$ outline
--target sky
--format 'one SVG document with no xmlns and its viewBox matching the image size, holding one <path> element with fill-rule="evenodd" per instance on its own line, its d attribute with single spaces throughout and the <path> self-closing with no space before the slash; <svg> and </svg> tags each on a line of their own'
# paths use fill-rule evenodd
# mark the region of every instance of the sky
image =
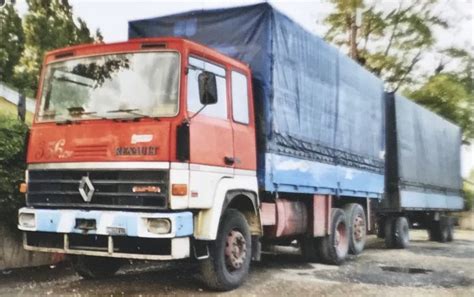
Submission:
<svg viewBox="0 0 474 297">
<path fill-rule="evenodd" d="M 192 10 L 218 8 L 253 4 L 265 1 L 257 0 L 194 0 L 180 0 L 176 1 L 164 0 L 68 0 L 73 7 L 74 16 L 83 18 L 93 33 L 99 27 L 106 42 L 127 41 L 128 21 L 172 14 Z M 473 0 L 441 0 L 435 11 L 450 23 L 451 27 L 448 31 L 439 29 L 435 31 L 439 41 L 437 48 L 443 48 L 453 45 L 473 51 L 474 32 L 473 9 Z M 312 33 L 323 36 L 327 28 L 323 23 L 324 18 L 332 11 L 332 5 L 330 0 L 274 0 L 268 2 Z M 424 58 L 419 67 L 421 70 L 434 69 L 438 64 L 437 55 L 426 53 Z M 377 2 L 378 7 L 382 6 L 386 11 L 396 7 L 400 0 L 366 0 L 367 4 Z M 27 5 L 25 0 L 17 0 L 17 9 L 22 17 L 27 13 Z M 474 149 L 466 154 L 471 155 L 469 163 L 466 167 L 471 168 L 474 164 Z"/>
<path fill-rule="evenodd" d="M 127 41 L 128 21 L 172 14 L 192 10 L 218 8 L 253 4 L 265 1 L 259 0 L 180 0 L 174 1 L 168 0 L 69 0 L 75 15 L 85 20 L 93 33 L 99 27 L 106 42 Z M 474 40 L 473 0 L 439 0 L 440 2 L 436 10 L 439 15 L 448 20 L 451 26 L 450 30 L 435 30 L 439 40 L 438 47 L 443 48 L 453 45 L 464 48 L 471 48 Z M 301 25 L 307 30 L 322 37 L 328 28 L 323 23 L 324 18 L 330 13 L 333 7 L 330 0 L 268 0 L 272 5 Z M 425 56 L 418 68 L 422 71 L 435 69 L 438 64 L 438 56 L 425 52 Z M 394 8 L 398 5 L 399 0 L 365 0 L 366 3 L 375 3 L 387 10 Z M 17 0 L 17 8 L 22 16 L 27 12 L 27 5 L 25 0 Z M 407 2 L 413 0 L 401 0 Z"/>
<path fill-rule="evenodd" d="M 265 1 L 259 0 L 181 0 L 175 1 L 167 0 L 69 0 L 76 16 L 83 18 L 92 30 L 100 28 L 104 36 L 106 42 L 122 41 L 127 39 L 127 21 L 159 16 L 193 10 L 247 5 Z M 472 21 L 472 13 L 473 5 L 472 0 L 441 0 L 438 9 L 440 15 L 448 19 L 454 27 L 448 32 L 439 32 L 443 44 L 455 43 L 460 46 L 464 45 L 468 46 L 474 38 L 474 25 Z M 327 29 L 323 24 L 323 19 L 333 8 L 330 0 L 275 0 L 267 1 L 311 32 L 322 36 Z M 398 0 L 365 0 L 369 2 L 380 2 L 387 9 L 397 6 Z M 27 10 L 26 0 L 17 0 L 17 7 L 21 15 L 25 14 Z"/>
</svg>

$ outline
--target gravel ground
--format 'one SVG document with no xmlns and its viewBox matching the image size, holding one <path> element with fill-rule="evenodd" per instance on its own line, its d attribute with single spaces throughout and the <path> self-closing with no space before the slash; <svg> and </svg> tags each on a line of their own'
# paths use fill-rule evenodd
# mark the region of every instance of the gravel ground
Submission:
<svg viewBox="0 0 474 297">
<path fill-rule="evenodd" d="M 446 244 L 427 241 L 426 231 L 414 230 L 410 234 L 412 240 L 410 248 L 403 250 L 389 250 L 384 248 L 383 240 L 371 236 L 365 251 L 356 258 L 352 257 L 343 265 L 338 267 L 319 264 L 304 263 L 295 249 L 289 248 L 282 249 L 286 253 L 264 255 L 262 262 L 253 264 L 251 273 L 247 282 L 237 290 L 225 293 L 208 292 L 197 279 L 200 275 L 195 265 L 186 262 L 160 263 L 139 263 L 125 267 L 113 278 L 98 281 L 84 280 L 76 276 L 67 263 L 54 267 L 43 267 L 0 272 L 0 296 L 56 296 L 60 295 L 77 296 L 142 296 L 153 295 L 220 296 L 382 296 L 474 296 L 474 231 L 457 230 L 454 242 Z"/>
</svg>

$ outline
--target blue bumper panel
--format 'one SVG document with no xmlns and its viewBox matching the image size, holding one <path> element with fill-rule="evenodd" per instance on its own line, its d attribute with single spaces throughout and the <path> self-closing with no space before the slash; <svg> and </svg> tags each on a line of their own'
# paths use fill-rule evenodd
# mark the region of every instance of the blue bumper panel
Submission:
<svg viewBox="0 0 474 297">
<path fill-rule="evenodd" d="M 189 236 L 193 234 L 193 216 L 191 212 L 168 213 L 141 213 L 117 211 L 92 211 L 61 209 L 41 209 L 23 208 L 19 210 L 19 216 L 23 213 L 34 214 L 35 220 L 35 227 L 19 225 L 19 229 L 25 231 L 49 232 L 60 233 L 77 233 L 84 234 L 85 230 L 76 228 L 76 220 L 95 220 L 95 228 L 91 230 L 87 230 L 86 234 L 109 235 L 120 235 L 134 237 L 157 238 L 169 238 Z M 147 220 L 150 218 L 164 218 L 169 220 L 171 224 L 171 229 L 170 233 L 164 234 L 157 234 L 148 231 Z"/>
</svg>

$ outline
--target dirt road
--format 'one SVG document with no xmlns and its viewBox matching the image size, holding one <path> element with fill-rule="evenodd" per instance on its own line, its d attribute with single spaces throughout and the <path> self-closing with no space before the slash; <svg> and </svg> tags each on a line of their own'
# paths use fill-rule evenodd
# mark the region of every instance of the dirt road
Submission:
<svg viewBox="0 0 474 297">
<path fill-rule="evenodd" d="M 287 249 L 288 253 L 276 255 L 265 255 L 262 262 L 254 264 L 248 281 L 240 288 L 231 292 L 223 293 L 208 292 L 196 278 L 200 275 L 195 266 L 188 263 L 170 263 L 155 265 L 145 263 L 124 267 L 115 278 L 98 281 L 84 280 L 77 276 L 67 264 L 52 268 L 48 267 L 0 272 L 0 296 L 19 296 L 23 295 L 54 296 L 60 295 L 91 296 L 95 295 L 108 296 L 184 295 L 189 296 L 351 296 L 474 296 L 474 231 L 457 231 L 455 241 L 448 244 L 427 241 L 426 231 L 417 230 L 410 233 L 412 241 L 409 250 L 389 250 L 384 248 L 383 241 L 371 236 L 366 251 L 356 259 L 352 257 L 341 267 L 304 263 L 294 249 Z"/>
</svg>

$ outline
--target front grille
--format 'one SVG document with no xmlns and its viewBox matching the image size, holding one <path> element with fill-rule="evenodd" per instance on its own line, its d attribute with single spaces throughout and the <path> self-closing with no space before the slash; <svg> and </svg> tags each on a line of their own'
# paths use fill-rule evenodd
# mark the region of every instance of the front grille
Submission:
<svg viewBox="0 0 474 297">
<path fill-rule="evenodd" d="M 54 207 L 75 207 L 79 206 L 82 208 L 117 208 L 150 209 L 163 208 L 167 207 L 168 187 L 168 171 L 160 171 L 100 170 L 95 171 L 91 170 L 29 170 L 27 205 L 31 206 Z M 79 190 L 80 182 L 88 177 L 94 189 L 89 202 L 84 199 Z M 133 186 L 156 186 L 160 188 L 160 193 L 133 193 Z M 85 184 L 84 189 L 86 194 L 92 190 Z"/>
<path fill-rule="evenodd" d="M 122 253 L 148 255 L 171 255 L 171 239 L 157 238 L 146 238 L 119 236 L 112 236 L 113 244 L 113 251 L 116 253 Z M 68 242 L 67 250 L 71 251 L 75 250 L 84 251 L 92 251 L 107 252 L 109 248 L 108 236 L 99 235 L 67 234 Z M 65 250 L 65 234 L 60 233 L 38 232 L 25 232 L 25 244 L 31 247 L 57 249 Z"/>
</svg>

